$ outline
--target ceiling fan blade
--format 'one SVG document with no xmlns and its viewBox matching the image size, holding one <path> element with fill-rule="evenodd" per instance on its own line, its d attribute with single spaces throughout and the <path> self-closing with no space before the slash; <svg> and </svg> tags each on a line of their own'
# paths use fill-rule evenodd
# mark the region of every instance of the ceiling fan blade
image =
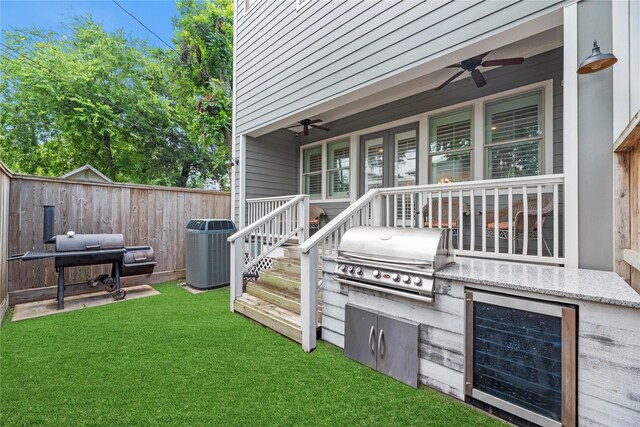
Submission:
<svg viewBox="0 0 640 427">
<path fill-rule="evenodd" d="M 440 90 L 450 83 L 462 74 L 464 73 L 464 70 L 462 70 L 460 71 L 448 79 L 443 83 L 435 89 L 435 91 L 439 91 Z"/>
<path fill-rule="evenodd" d="M 289 126 L 287 127 L 282 128 L 284 129 L 289 129 L 301 126 L 300 124 L 296 124 L 294 125 Z"/>
<path fill-rule="evenodd" d="M 484 53 L 476 56 L 470 59 L 475 59 L 479 61 L 483 59 L 486 55 L 487 55 L 492 51 L 488 51 Z"/>
<path fill-rule="evenodd" d="M 518 57 L 520 58 L 511 58 L 492 60 L 484 61 L 481 65 L 484 67 L 492 66 L 509 65 L 517 65 L 523 63 L 525 59 L 522 57 Z"/>
<path fill-rule="evenodd" d="M 485 86 L 487 82 L 482 74 L 479 70 L 476 69 L 471 72 L 471 76 L 476 84 L 478 88 Z"/>
<path fill-rule="evenodd" d="M 304 127 L 303 131 L 303 135 L 305 136 L 309 135 L 309 128 L 308 124 L 305 124 Z"/>
<path fill-rule="evenodd" d="M 330 131 L 330 128 L 322 126 L 311 124 L 309 125 L 313 128 L 315 128 L 320 129 L 326 131 Z"/>
<path fill-rule="evenodd" d="M 458 63 L 444 67 L 447 68 L 461 68 L 462 66 L 462 64 L 461 63 Z"/>
<path fill-rule="evenodd" d="M 322 119 L 316 119 L 312 120 L 308 123 L 311 124 L 319 123 L 323 121 Z"/>
</svg>

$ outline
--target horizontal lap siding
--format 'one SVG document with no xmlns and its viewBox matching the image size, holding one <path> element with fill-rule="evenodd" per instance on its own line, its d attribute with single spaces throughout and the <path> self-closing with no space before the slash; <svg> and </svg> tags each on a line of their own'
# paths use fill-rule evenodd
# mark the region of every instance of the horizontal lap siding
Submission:
<svg viewBox="0 0 640 427">
<path fill-rule="evenodd" d="M 246 137 L 245 159 L 247 171 L 245 179 L 246 199 L 298 194 L 298 173 L 297 162 L 299 150 L 292 133 L 287 131 L 277 131 L 258 139 L 250 137 Z"/>
<path fill-rule="evenodd" d="M 12 177 L 9 198 L 10 209 L 9 222 L 9 255 L 32 250 L 52 250 L 54 246 L 42 244 L 42 231 L 43 205 L 55 205 L 55 233 L 60 235 L 71 229 L 79 234 L 122 233 L 126 246 L 149 245 L 154 248 L 155 258 L 158 263 L 154 273 L 185 270 L 184 231 L 189 218 L 230 218 L 230 197 L 228 193 L 213 191 L 140 186 L 113 185 L 33 178 Z M 56 274 L 52 258 L 28 262 L 16 261 L 8 264 L 9 292 L 57 285 Z M 102 273 L 110 273 L 110 266 L 71 267 L 65 275 L 68 284 L 83 282 Z"/>
<path fill-rule="evenodd" d="M 560 6 L 560 0 L 533 2 L 338 2 L 313 2 L 295 11 L 295 2 L 260 2 L 250 9 L 247 15 L 239 12 L 237 63 L 237 121 L 239 133 L 255 128 L 327 99 L 344 94 L 364 85 L 426 61 L 451 48 L 544 10 Z"/>
</svg>

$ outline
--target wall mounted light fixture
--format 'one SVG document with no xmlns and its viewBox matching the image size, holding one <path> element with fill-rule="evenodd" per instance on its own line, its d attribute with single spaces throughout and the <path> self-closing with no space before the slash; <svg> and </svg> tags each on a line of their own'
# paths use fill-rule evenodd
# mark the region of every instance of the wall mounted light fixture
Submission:
<svg viewBox="0 0 640 427">
<path fill-rule="evenodd" d="M 230 167 L 237 166 L 240 164 L 240 160 L 239 158 L 235 158 L 235 159 L 230 157 L 224 164 L 226 167 Z"/>
<path fill-rule="evenodd" d="M 600 48 L 595 40 L 591 55 L 582 62 L 579 66 L 577 73 L 580 74 L 588 74 L 597 72 L 603 70 L 612 66 L 618 61 L 616 57 L 611 53 L 601 53 Z"/>
</svg>

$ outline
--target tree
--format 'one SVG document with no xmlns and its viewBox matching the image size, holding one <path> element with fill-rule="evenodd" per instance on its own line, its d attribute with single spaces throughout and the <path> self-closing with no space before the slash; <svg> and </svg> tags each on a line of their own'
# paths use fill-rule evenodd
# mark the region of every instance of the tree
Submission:
<svg viewBox="0 0 640 427">
<path fill-rule="evenodd" d="M 206 31 L 207 22 L 221 22 L 225 43 L 232 39 L 231 20 L 216 17 L 223 11 L 211 2 L 200 4 L 187 2 L 176 22 L 180 24 L 176 38 L 202 53 L 176 55 L 176 51 L 149 48 L 144 41 L 126 38 L 122 30 L 109 34 L 90 17 L 74 18 L 64 33 L 34 29 L 5 32 L 5 49 L 0 61 L 0 157 L 15 171 L 56 176 L 87 163 L 92 164 L 116 181 L 183 186 L 201 185 L 210 179 L 225 183 L 228 170 L 222 166 L 229 153 L 224 137 L 229 134 L 231 111 L 230 82 L 231 44 L 218 46 L 221 38 Z M 206 59 L 206 64 L 199 63 L 197 57 Z"/>
</svg>

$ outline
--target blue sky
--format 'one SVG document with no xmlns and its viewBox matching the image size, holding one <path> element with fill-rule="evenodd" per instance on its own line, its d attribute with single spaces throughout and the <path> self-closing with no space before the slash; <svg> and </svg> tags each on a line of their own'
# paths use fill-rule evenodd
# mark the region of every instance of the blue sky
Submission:
<svg viewBox="0 0 640 427">
<path fill-rule="evenodd" d="M 164 47 L 164 44 L 128 15 L 110 0 L 67 0 L 63 1 L 53 0 L 0 0 L 0 28 L 3 30 L 26 27 L 51 28 L 62 31 L 60 24 L 66 21 L 69 16 L 91 14 L 97 22 L 101 22 L 107 31 L 112 31 L 118 28 L 123 28 L 128 35 L 148 40 L 153 46 Z M 168 43 L 172 45 L 171 39 L 173 32 L 171 18 L 177 14 L 174 0 L 117 0 L 120 4 Z"/>
</svg>

